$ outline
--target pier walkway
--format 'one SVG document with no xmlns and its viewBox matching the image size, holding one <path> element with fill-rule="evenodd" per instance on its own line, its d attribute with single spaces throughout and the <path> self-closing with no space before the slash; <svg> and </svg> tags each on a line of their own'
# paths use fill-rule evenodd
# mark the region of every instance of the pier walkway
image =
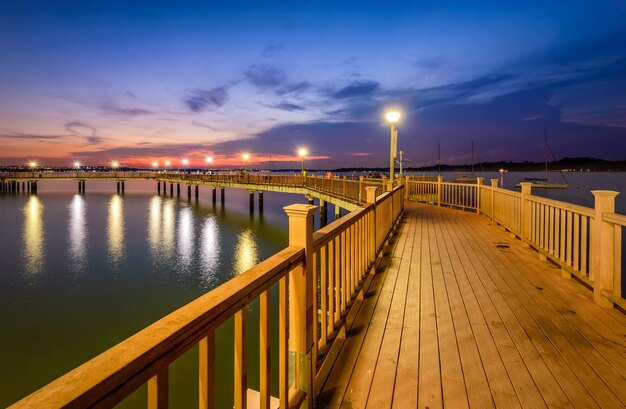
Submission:
<svg viewBox="0 0 626 409">
<path fill-rule="evenodd" d="M 318 397 L 318 407 L 365 408 L 435 408 L 544 407 L 617 408 L 626 407 L 626 316 L 617 310 L 602 308 L 593 302 L 593 292 L 575 280 L 563 278 L 559 267 L 540 259 L 537 252 L 528 248 L 486 217 L 450 209 L 406 202 L 404 218 L 390 248 L 387 263 L 374 277 L 353 322 L 348 324 L 347 335 L 332 369 Z"/>
</svg>

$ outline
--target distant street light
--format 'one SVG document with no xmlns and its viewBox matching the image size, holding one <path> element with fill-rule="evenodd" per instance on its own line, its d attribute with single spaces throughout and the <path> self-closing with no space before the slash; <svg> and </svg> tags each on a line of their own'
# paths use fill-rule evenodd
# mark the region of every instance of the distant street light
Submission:
<svg viewBox="0 0 626 409">
<path fill-rule="evenodd" d="M 209 156 L 210 157 L 206 157 L 206 161 L 208 165 L 208 170 L 211 171 L 212 169 L 213 158 Z"/>
<path fill-rule="evenodd" d="M 74 167 L 78 169 L 80 169 L 80 162 L 74 162 Z"/>
<path fill-rule="evenodd" d="M 29 161 L 29 166 L 31 169 L 33 173 L 33 177 L 35 177 L 35 170 L 37 166 L 37 162 L 33 161 L 31 161 L 30 163 Z"/>
<path fill-rule="evenodd" d="M 120 166 L 119 162 L 115 161 L 113 161 L 111 165 L 114 169 L 116 169 Z"/>
<path fill-rule="evenodd" d="M 168 159 L 166 162 L 165 160 L 166 171 L 170 168 L 171 164 L 171 163 Z"/>
<path fill-rule="evenodd" d="M 298 153 L 301 158 L 301 165 L 302 163 L 301 170 L 302 176 L 305 176 L 304 161 L 305 157 L 307 154 L 308 153 L 306 149 L 302 148 L 300 148 L 298 152 Z"/>
<path fill-rule="evenodd" d="M 248 161 L 250 157 L 251 156 L 247 153 L 245 153 L 242 155 L 244 162 L 244 173 L 247 173 L 247 167 Z"/>
<path fill-rule="evenodd" d="M 152 167 L 156 170 L 157 169 L 159 165 L 157 161 L 153 161 L 152 163 Z"/>
<path fill-rule="evenodd" d="M 505 169 L 501 168 L 500 170 L 499 168 L 500 178 L 500 187 L 503 188 L 504 188 L 503 180 L 503 176 L 505 171 Z"/>
<path fill-rule="evenodd" d="M 391 127 L 391 139 L 389 149 L 389 181 L 393 188 L 393 177 L 395 176 L 396 160 L 396 152 L 398 144 L 398 129 L 396 125 L 400 119 L 400 112 L 391 111 L 386 113 L 387 121 Z"/>
</svg>

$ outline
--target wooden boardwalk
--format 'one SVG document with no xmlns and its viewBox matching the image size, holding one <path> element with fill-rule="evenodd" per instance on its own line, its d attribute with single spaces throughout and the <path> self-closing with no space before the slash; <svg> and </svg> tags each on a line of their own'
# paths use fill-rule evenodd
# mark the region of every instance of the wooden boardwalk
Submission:
<svg viewBox="0 0 626 409">
<path fill-rule="evenodd" d="M 605 310 L 593 303 L 592 292 L 575 281 L 562 278 L 558 268 L 538 258 L 537 254 L 484 217 L 452 210 L 407 203 L 404 219 L 390 251 L 387 265 L 375 276 L 352 324 L 334 366 L 318 400 L 318 407 L 367 408 L 461 408 L 465 407 L 480 408 L 567 408 L 626 408 L 626 316 L 617 310 Z"/>
</svg>

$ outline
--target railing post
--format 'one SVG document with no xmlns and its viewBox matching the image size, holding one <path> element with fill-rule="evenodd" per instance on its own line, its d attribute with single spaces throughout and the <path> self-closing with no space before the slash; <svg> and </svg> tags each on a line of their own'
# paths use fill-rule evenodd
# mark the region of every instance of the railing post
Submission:
<svg viewBox="0 0 626 409">
<path fill-rule="evenodd" d="M 404 199 L 407 200 L 408 200 L 409 196 L 409 188 L 408 190 L 409 185 L 409 181 L 410 177 L 408 176 L 405 177 L 404 190 Z"/>
<path fill-rule="evenodd" d="M 342 192 L 344 193 L 342 193 L 345 198 L 346 196 L 346 176 L 343 176 L 343 181 Z"/>
<path fill-rule="evenodd" d="M 313 294 L 316 285 L 314 281 L 315 277 L 313 270 L 313 216 L 318 206 L 298 204 L 283 207 L 289 218 L 289 245 L 302 247 L 305 251 L 304 263 L 293 269 L 289 274 L 289 330 L 290 372 L 296 374 L 291 386 L 306 392 L 306 402 L 304 407 L 312 408 L 315 394 L 313 390 L 313 346 L 314 342 L 313 335 L 313 313 L 317 313 L 314 303 Z"/>
<path fill-rule="evenodd" d="M 483 188 L 485 178 L 483 177 L 477 177 L 477 181 L 476 198 L 477 213 L 480 214 L 482 213 L 481 208 L 481 198 L 482 186 Z"/>
<path fill-rule="evenodd" d="M 377 228 L 376 207 L 375 203 L 376 203 L 377 192 L 378 188 L 375 186 L 369 186 L 365 188 L 366 192 L 366 203 L 374 205 L 373 217 L 371 219 L 371 225 L 370 238 L 370 246 L 371 253 L 369 254 L 369 258 L 368 262 L 374 262 L 376 258 L 376 246 Z M 374 274 L 374 269 L 372 269 L 372 274 Z"/>
<path fill-rule="evenodd" d="M 621 274 L 621 272 L 616 272 L 614 254 L 615 249 L 614 242 L 615 238 L 612 224 L 607 222 L 603 221 L 603 213 L 615 213 L 615 197 L 620 193 L 615 191 L 601 190 L 591 191 L 595 198 L 595 209 L 594 232 L 595 243 L 592 243 L 594 254 L 593 258 L 594 262 L 594 301 L 601 306 L 607 308 L 613 308 L 613 303 L 601 293 L 607 291 L 612 294 L 614 285 L 614 274 Z"/>
<path fill-rule="evenodd" d="M 437 178 L 437 205 L 440 206 L 441 206 L 443 191 L 442 192 L 443 185 L 442 187 L 443 177 L 440 175 L 438 175 Z"/>
<path fill-rule="evenodd" d="M 491 179 L 491 215 L 490 215 L 492 220 L 495 219 L 495 212 L 496 214 L 495 205 L 495 191 L 498 187 L 498 185 L 499 179 Z"/>
<path fill-rule="evenodd" d="M 521 206 L 520 210 L 521 214 L 520 217 L 521 229 L 520 234 L 523 240 L 530 240 L 531 222 L 529 212 L 529 206 L 527 206 L 527 201 L 528 197 L 532 194 L 532 182 L 520 182 L 521 190 Z"/>
<path fill-rule="evenodd" d="M 387 177 L 383 176 L 382 179 L 382 192 L 386 192 L 387 190 Z"/>
</svg>

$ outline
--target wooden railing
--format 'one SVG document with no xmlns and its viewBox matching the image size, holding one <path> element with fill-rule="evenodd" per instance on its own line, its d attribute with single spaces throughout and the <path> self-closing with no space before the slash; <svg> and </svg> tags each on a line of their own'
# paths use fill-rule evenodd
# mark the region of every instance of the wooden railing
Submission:
<svg viewBox="0 0 626 409">
<path fill-rule="evenodd" d="M 277 186 L 309 189 L 357 202 L 365 202 L 366 194 L 366 188 L 373 186 L 382 189 L 385 184 L 385 179 L 359 178 L 349 178 L 345 176 L 326 177 L 313 175 L 303 176 L 299 174 L 253 173 L 234 172 L 230 173 L 218 173 L 161 172 L 114 172 L 68 171 L 66 172 L 22 172 L 0 173 L 0 180 L 17 180 L 30 181 L 67 179 L 84 180 L 155 180 L 176 183 L 226 185 L 230 184 L 247 185 L 251 187 Z M 393 187 L 401 186 L 404 180 L 397 180 Z"/>
<path fill-rule="evenodd" d="M 151 325 L 138 333 L 16 403 L 12 408 L 67 407 L 112 407 L 147 382 L 149 408 L 164 408 L 168 406 L 168 369 L 171 363 L 195 345 L 199 345 L 199 407 L 215 408 L 216 347 L 215 330 L 227 320 L 234 317 L 234 408 L 247 408 L 247 337 L 259 336 L 259 408 L 270 408 L 271 375 L 277 373 L 280 408 L 299 407 L 306 399 L 310 407 L 337 355 L 329 353 L 334 343 L 345 337 L 345 320 L 356 299 L 363 296 L 363 283 L 372 273 L 381 252 L 403 210 L 404 186 L 399 186 L 391 191 L 376 197 L 376 187 L 368 187 L 367 204 L 314 233 L 312 216 L 317 207 L 309 205 L 292 205 L 285 208 L 289 218 L 289 247 Z M 247 317 L 249 305 L 257 300 L 260 306 L 258 334 L 250 335 Z M 278 329 L 270 328 L 270 291 L 278 283 Z M 271 352 L 270 331 L 278 331 L 279 344 L 277 352 Z M 278 354 L 278 368 L 272 368 L 270 357 L 274 353 Z"/>
<path fill-rule="evenodd" d="M 549 259 L 561 266 L 563 277 L 575 276 L 594 290 L 594 298 L 597 303 L 609 307 L 615 303 L 626 309 L 626 301 L 622 296 L 621 288 L 623 275 L 622 266 L 622 227 L 626 225 L 626 216 L 615 213 L 615 196 L 619 193 L 608 191 L 593 191 L 595 198 L 595 208 L 576 205 L 531 195 L 531 183 L 522 183 L 521 192 L 498 188 L 498 179 L 492 179 L 491 186 L 485 186 L 483 178 L 477 178 L 477 183 L 465 185 L 445 182 L 440 177 L 437 182 L 413 180 L 406 179 L 407 199 L 442 206 L 447 206 L 479 212 L 495 221 L 537 250 L 542 258 Z"/>
</svg>

